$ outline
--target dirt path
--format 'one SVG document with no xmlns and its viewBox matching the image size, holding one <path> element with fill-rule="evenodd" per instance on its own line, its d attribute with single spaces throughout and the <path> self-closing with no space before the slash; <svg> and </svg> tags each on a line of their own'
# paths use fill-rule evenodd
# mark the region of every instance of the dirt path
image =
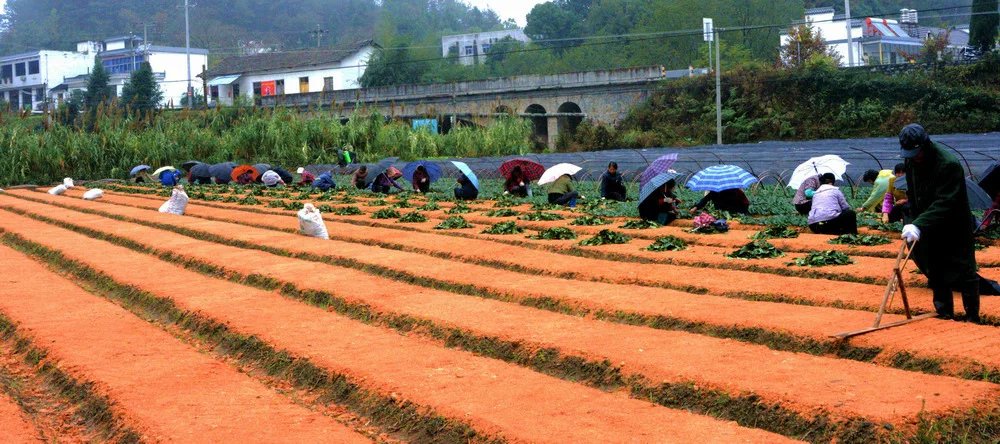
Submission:
<svg viewBox="0 0 1000 444">
<path fill-rule="evenodd" d="M 674 440 L 687 443 L 692 440 L 774 442 L 782 440 L 779 436 L 684 412 L 672 410 L 569 383 L 497 361 L 442 348 L 420 340 L 410 339 L 282 298 L 276 294 L 213 279 L 116 246 L 15 216 L 1 223 L 4 228 L 60 250 L 68 256 L 99 268 L 113 278 L 176 301 L 180 306 L 212 316 L 236 330 L 251 334 L 300 356 L 307 356 L 320 366 L 348 374 L 383 393 L 428 406 L 447 417 L 464 419 L 489 435 L 500 435 L 516 440 L 549 441 L 567 440 L 613 442 L 628 436 L 628 440 Z M 180 282 L 198 292 L 176 291 Z M 673 424 L 666 437 L 661 424 Z"/>
<path fill-rule="evenodd" d="M 336 289 L 336 293 L 378 307 L 383 311 L 393 310 L 489 336 L 498 336 L 555 348 L 579 355 L 619 362 L 627 372 L 641 374 L 650 380 L 691 381 L 725 389 L 732 393 L 753 392 L 806 413 L 820 408 L 844 416 L 860 416 L 899 424 L 925 408 L 931 411 L 967 408 L 996 391 L 994 386 L 899 371 L 857 362 L 771 351 L 759 346 L 751 346 L 680 332 L 667 332 L 579 319 L 492 301 L 434 291 L 371 276 L 358 271 L 203 242 L 193 243 L 191 237 L 57 208 L 45 208 L 40 204 L 25 204 L 51 217 L 92 227 L 167 251 L 174 251 L 245 274 L 256 273 L 313 290 Z M 279 245 L 298 251 L 324 249 L 337 252 L 345 248 L 361 248 L 353 244 L 335 245 L 297 236 L 250 228 L 237 230 L 227 224 L 167 216 L 156 214 L 151 220 L 219 233 L 228 233 L 261 245 Z M 473 271 L 455 262 L 457 268 L 443 271 L 440 275 L 475 275 Z M 733 361 L 757 363 L 752 377 L 742 368 L 728 364 Z M 950 401 L 941 395 L 957 385 L 968 387 Z M 562 283 L 570 293 L 593 283 Z M 887 382 L 877 387 L 868 383 L 874 379 Z M 924 394 L 914 393 L 910 387 L 920 387 Z M 411 258 L 399 258 L 399 262 L 408 263 Z M 535 286 L 551 286 L 529 281 Z M 878 403 L 865 402 L 878 397 Z"/>
<path fill-rule="evenodd" d="M 17 274 L 9 275 L 0 289 L 0 310 L 47 349 L 50 357 L 80 377 L 95 382 L 145 437 L 155 441 L 218 442 L 232 440 L 247 442 L 305 441 L 314 442 L 368 442 L 364 438 L 330 419 L 297 406 L 224 364 L 198 353 L 166 333 L 138 319 L 116 305 L 88 293 L 21 254 L 5 246 L 0 246 L 0 269 L 18 270 Z"/>
</svg>

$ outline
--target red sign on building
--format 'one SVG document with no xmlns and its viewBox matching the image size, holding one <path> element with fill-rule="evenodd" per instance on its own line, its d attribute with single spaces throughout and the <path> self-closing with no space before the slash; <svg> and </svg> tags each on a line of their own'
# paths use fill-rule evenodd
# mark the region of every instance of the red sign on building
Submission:
<svg viewBox="0 0 1000 444">
<path fill-rule="evenodd" d="M 276 95 L 276 81 L 269 81 L 267 82 L 261 82 L 261 88 L 260 95 L 264 97 L 268 96 L 272 96 Z"/>
</svg>

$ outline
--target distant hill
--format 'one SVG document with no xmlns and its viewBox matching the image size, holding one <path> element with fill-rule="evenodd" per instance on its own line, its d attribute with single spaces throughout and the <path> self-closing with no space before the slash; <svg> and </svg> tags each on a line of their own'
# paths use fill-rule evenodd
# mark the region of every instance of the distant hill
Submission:
<svg viewBox="0 0 1000 444">
<path fill-rule="evenodd" d="M 192 46 L 210 49 L 216 55 L 236 54 L 243 42 L 266 48 L 287 49 L 316 47 L 316 34 L 309 32 L 318 29 L 327 31 L 321 35 L 321 45 L 328 46 L 383 36 L 401 37 L 416 42 L 434 41 L 440 33 L 498 29 L 503 26 L 494 11 L 472 8 L 457 0 L 200 0 L 190 13 Z M 180 46 L 184 45 L 184 27 L 183 0 L 7 0 L 6 13 L 0 19 L 0 55 L 42 48 L 73 49 L 77 42 L 133 33 L 141 37 L 147 24 L 150 42 L 154 44 Z"/>
</svg>

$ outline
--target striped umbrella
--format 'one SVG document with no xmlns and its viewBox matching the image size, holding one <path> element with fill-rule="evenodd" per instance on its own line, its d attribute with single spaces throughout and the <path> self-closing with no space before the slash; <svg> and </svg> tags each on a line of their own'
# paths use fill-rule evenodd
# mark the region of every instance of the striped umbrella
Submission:
<svg viewBox="0 0 1000 444">
<path fill-rule="evenodd" d="M 678 158 L 678 153 L 671 153 L 659 157 L 650 164 L 642 174 L 640 179 L 640 183 L 643 187 L 649 180 L 662 173 L 668 172 Z"/>
<path fill-rule="evenodd" d="M 730 165 L 716 165 L 704 169 L 692 176 L 687 183 L 687 187 L 692 190 L 699 191 L 713 191 L 718 192 L 730 189 L 744 189 L 749 187 L 759 180 L 738 166 Z"/>
<path fill-rule="evenodd" d="M 680 175 L 675 172 L 665 172 L 655 176 L 645 183 L 640 190 L 639 198 L 638 202 L 641 204 L 643 202 L 665 184 L 671 180 L 675 179 Z"/>
</svg>

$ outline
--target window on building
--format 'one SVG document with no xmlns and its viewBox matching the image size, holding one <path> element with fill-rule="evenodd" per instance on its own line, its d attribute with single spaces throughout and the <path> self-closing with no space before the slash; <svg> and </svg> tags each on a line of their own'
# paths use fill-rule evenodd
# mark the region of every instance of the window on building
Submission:
<svg viewBox="0 0 1000 444">
<path fill-rule="evenodd" d="M 15 72 L 16 76 L 25 76 L 26 74 L 26 67 L 25 63 L 19 63 L 15 65 Z"/>
<path fill-rule="evenodd" d="M 283 95 L 285 94 L 285 90 L 284 79 L 275 81 L 275 95 Z"/>
<path fill-rule="evenodd" d="M 105 69 L 111 74 L 117 74 L 128 73 L 138 69 L 145 60 L 143 55 L 133 57 L 129 56 L 102 60 L 102 63 Z"/>
<path fill-rule="evenodd" d="M 35 91 L 35 101 L 40 102 L 45 101 L 45 89 L 43 88 L 37 88 Z"/>
<path fill-rule="evenodd" d="M 323 90 L 326 91 L 333 91 L 334 87 L 333 77 L 325 77 L 324 79 L 324 83 Z"/>
<path fill-rule="evenodd" d="M 210 87 L 210 95 L 213 100 L 216 101 L 219 99 L 219 87 L 218 85 L 214 85 Z"/>
<path fill-rule="evenodd" d="M 253 86 L 253 93 L 254 97 L 260 97 L 262 94 L 261 82 L 254 82 L 252 86 Z"/>
<path fill-rule="evenodd" d="M 482 52 L 483 54 L 487 54 L 490 50 L 492 46 L 491 44 L 483 44 L 482 47 Z"/>
<path fill-rule="evenodd" d="M 0 78 L 4 81 L 10 82 L 13 78 L 13 65 L 2 65 L 0 68 Z"/>
<path fill-rule="evenodd" d="M 240 93 L 240 88 L 239 84 L 235 83 L 232 86 L 232 97 L 239 97 Z"/>
<path fill-rule="evenodd" d="M 464 53 L 464 55 L 469 56 L 474 55 L 475 53 L 475 47 L 471 45 L 467 46 L 465 46 Z"/>
<path fill-rule="evenodd" d="M 11 91 L 9 97 L 9 103 L 10 109 L 15 110 L 20 110 L 20 93 L 16 91 Z"/>
<path fill-rule="evenodd" d="M 299 92 L 303 94 L 308 93 L 309 91 L 309 78 L 307 77 L 300 77 L 299 80 Z"/>
<path fill-rule="evenodd" d="M 40 72 L 40 68 L 39 61 L 35 60 L 36 61 L 29 61 L 28 64 L 28 74 L 31 75 L 39 74 Z"/>
</svg>

